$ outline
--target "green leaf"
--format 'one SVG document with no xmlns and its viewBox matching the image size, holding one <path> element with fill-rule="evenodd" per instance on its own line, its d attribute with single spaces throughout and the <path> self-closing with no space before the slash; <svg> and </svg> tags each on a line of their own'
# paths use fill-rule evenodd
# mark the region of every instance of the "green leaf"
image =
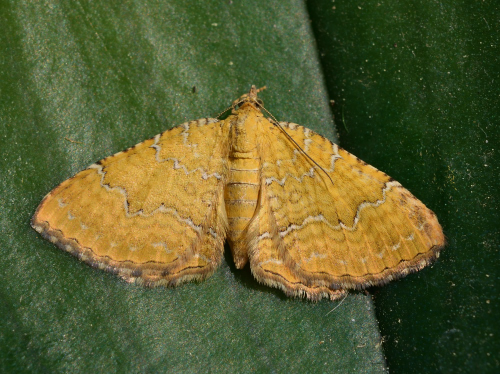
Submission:
<svg viewBox="0 0 500 374">
<path fill-rule="evenodd" d="M 211 372 L 325 372 L 383 372 L 385 366 L 371 297 L 355 292 L 341 303 L 325 301 L 315 303 L 285 297 L 282 292 L 258 285 L 248 270 L 236 270 L 229 255 L 215 274 L 204 282 L 171 289 L 146 289 L 125 283 L 110 274 L 90 268 L 54 247 L 30 228 L 29 221 L 42 197 L 59 183 L 94 162 L 187 120 L 218 115 L 253 84 L 269 88 L 263 95 L 267 107 L 277 118 L 298 122 L 334 139 L 332 116 L 306 9 L 301 2 L 157 2 L 153 1 L 117 3 L 101 1 L 59 2 L 1 2 L 0 14 L 2 18 L 0 86 L 1 144 L 0 244 L 4 281 L 0 289 L 0 372 Z"/>
</svg>

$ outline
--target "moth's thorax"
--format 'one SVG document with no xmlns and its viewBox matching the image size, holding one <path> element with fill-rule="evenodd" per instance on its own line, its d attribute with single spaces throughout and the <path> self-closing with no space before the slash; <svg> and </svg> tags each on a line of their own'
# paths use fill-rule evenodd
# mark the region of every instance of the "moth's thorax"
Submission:
<svg viewBox="0 0 500 374">
<path fill-rule="evenodd" d="M 225 201 L 229 227 L 228 240 L 232 250 L 235 263 L 238 268 L 243 267 L 248 260 L 248 255 L 247 251 L 248 245 L 243 239 L 249 223 L 255 213 L 260 186 L 260 159 L 258 147 L 258 139 L 263 121 L 267 121 L 256 107 L 249 103 L 243 105 L 228 119 L 231 126 L 228 181 L 225 190 Z"/>
<path fill-rule="evenodd" d="M 245 157 L 245 155 L 238 155 L 241 153 L 255 153 L 258 141 L 258 136 L 262 120 L 265 120 L 261 112 L 249 104 L 243 105 L 243 107 L 236 111 L 234 115 L 229 118 L 231 125 L 231 129 L 230 148 L 235 157 Z"/>
</svg>

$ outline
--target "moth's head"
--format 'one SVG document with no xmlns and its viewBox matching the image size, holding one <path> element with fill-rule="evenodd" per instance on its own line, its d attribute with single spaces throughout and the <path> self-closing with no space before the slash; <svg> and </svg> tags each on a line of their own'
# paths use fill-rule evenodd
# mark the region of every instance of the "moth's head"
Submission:
<svg viewBox="0 0 500 374">
<path fill-rule="evenodd" d="M 232 103 L 233 111 L 237 108 L 241 108 L 247 105 L 250 105 L 259 111 L 263 106 L 263 100 L 259 99 L 257 94 L 267 88 L 265 86 L 259 89 L 257 89 L 255 85 L 252 85 L 249 93 L 243 95 Z"/>
</svg>

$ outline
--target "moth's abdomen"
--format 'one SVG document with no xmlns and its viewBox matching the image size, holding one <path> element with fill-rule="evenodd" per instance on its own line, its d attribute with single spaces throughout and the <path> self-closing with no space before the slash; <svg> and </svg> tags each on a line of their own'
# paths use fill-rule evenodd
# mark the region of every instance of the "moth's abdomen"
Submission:
<svg viewBox="0 0 500 374">
<path fill-rule="evenodd" d="M 260 158 L 241 158 L 242 155 L 234 154 L 229 158 L 230 166 L 228 181 L 225 191 L 225 202 L 229 228 L 227 237 L 233 253 L 233 257 L 237 268 L 243 267 L 248 260 L 247 248 L 247 244 L 244 240 L 244 232 L 255 212 L 259 193 L 260 183 Z"/>
</svg>

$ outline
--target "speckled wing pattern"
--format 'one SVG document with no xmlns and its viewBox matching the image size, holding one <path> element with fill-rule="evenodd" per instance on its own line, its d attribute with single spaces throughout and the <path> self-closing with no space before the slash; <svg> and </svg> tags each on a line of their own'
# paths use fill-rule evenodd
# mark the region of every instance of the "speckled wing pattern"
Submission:
<svg viewBox="0 0 500 374">
<path fill-rule="evenodd" d="M 62 183 L 44 198 L 32 219 L 32 226 L 47 239 L 91 265 L 117 274 L 128 281 L 151 285 L 172 285 L 194 279 L 202 279 L 211 274 L 220 263 L 226 234 L 226 222 L 223 191 L 227 174 L 228 130 L 216 119 L 202 119 L 178 126 L 124 151 L 99 161 Z"/>
<path fill-rule="evenodd" d="M 436 216 L 408 191 L 386 174 L 371 166 L 309 129 L 296 124 L 283 122 L 279 125 L 297 144 L 292 143 L 277 126 L 270 126 L 265 130 L 269 142 L 261 149 L 262 161 L 261 193 L 258 215 L 251 230 L 250 262 L 253 273 L 259 281 L 282 289 L 290 295 L 303 295 L 315 300 L 324 297 L 337 298 L 343 289 L 356 289 L 383 284 L 424 267 L 437 257 L 444 244 L 444 237 Z"/>
</svg>

